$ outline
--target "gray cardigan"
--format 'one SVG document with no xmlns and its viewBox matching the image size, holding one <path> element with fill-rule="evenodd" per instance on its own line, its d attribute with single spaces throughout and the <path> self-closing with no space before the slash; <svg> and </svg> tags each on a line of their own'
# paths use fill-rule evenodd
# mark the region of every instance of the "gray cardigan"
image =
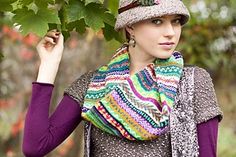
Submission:
<svg viewBox="0 0 236 157">
<path fill-rule="evenodd" d="M 122 156 L 149 157 L 171 157 L 197 157 L 199 154 L 199 149 L 197 137 L 197 124 L 218 116 L 221 121 L 222 117 L 222 112 L 219 107 L 217 101 L 212 80 L 208 72 L 201 68 L 194 66 L 188 66 L 183 68 L 183 74 L 180 79 L 177 94 L 175 98 L 175 107 L 172 111 L 170 117 L 170 131 L 169 131 L 157 139 L 150 141 L 131 141 L 114 136 L 104 132 L 87 122 L 85 124 L 85 156 L 101 156 L 105 157 Z M 84 74 L 71 84 L 71 85 L 64 91 L 82 105 L 84 98 L 86 92 L 91 78 L 96 71 Z"/>
</svg>

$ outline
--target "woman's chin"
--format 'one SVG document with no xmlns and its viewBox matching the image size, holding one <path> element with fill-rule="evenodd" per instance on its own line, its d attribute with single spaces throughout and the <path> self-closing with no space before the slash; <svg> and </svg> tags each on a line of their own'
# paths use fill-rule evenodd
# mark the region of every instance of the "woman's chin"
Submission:
<svg viewBox="0 0 236 157">
<path fill-rule="evenodd" d="M 171 57 L 173 53 L 173 51 L 165 51 L 161 53 L 161 54 L 155 57 L 162 59 L 167 59 Z"/>
</svg>

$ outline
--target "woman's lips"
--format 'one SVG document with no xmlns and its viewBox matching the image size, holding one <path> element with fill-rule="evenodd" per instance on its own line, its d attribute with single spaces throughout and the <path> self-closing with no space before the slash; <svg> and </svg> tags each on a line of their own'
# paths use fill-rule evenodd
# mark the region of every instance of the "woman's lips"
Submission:
<svg viewBox="0 0 236 157">
<path fill-rule="evenodd" d="M 163 49 L 168 50 L 172 49 L 174 47 L 175 43 L 173 42 L 165 42 L 163 43 L 159 43 L 159 44 Z"/>
</svg>

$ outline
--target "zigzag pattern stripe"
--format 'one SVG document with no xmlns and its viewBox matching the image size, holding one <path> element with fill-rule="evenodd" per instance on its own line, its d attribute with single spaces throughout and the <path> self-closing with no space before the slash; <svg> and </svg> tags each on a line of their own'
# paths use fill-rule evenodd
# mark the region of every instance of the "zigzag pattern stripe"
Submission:
<svg viewBox="0 0 236 157">
<path fill-rule="evenodd" d="M 99 68 L 91 80 L 84 101 L 82 115 L 86 120 L 92 122 L 97 127 L 111 134 L 131 140 L 148 140 L 156 138 L 168 129 L 169 121 L 169 115 L 174 105 L 174 99 L 176 94 L 179 81 L 182 73 L 183 65 L 183 58 L 179 52 L 174 52 L 170 58 L 166 59 L 157 59 L 152 63 L 148 64 L 144 69 L 131 76 L 129 74 L 129 56 L 127 47 L 125 46 L 117 50 L 116 53 L 108 64 Z"/>
</svg>

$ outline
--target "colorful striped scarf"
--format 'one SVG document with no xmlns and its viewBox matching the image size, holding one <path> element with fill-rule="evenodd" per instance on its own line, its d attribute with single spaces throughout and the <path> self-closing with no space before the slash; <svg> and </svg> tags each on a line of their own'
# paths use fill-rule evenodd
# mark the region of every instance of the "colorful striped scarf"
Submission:
<svg viewBox="0 0 236 157">
<path fill-rule="evenodd" d="M 144 69 L 131 76 L 129 74 L 129 54 L 127 45 L 124 45 L 116 51 L 116 53 L 108 64 L 99 68 L 92 78 L 85 96 L 82 112 L 82 116 L 85 120 L 89 121 L 94 125 L 104 131 L 117 136 L 131 140 L 149 140 L 154 139 L 166 132 L 169 128 L 169 115 L 174 106 L 174 100 L 180 78 L 182 74 L 183 64 L 183 59 L 180 53 L 175 51 L 171 57 L 167 59 L 157 59 L 152 63 L 148 64 Z"/>
</svg>

